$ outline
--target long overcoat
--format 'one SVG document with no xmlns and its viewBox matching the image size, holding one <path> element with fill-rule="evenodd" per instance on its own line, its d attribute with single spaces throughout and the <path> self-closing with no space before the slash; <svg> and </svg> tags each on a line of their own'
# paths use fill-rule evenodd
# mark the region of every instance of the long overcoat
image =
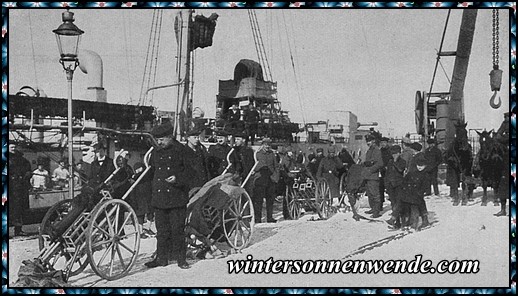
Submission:
<svg viewBox="0 0 518 296">
<path fill-rule="evenodd" d="M 182 207 L 186 206 L 189 198 L 188 193 L 190 189 L 190 182 L 194 177 L 192 171 L 187 162 L 186 156 L 188 152 L 187 148 L 174 139 L 172 145 L 166 148 L 157 150 L 152 153 L 150 160 L 151 170 L 149 174 L 153 177 L 152 182 L 152 206 L 161 209 L 168 209 Z M 172 184 L 164 181 L 173 174 L 176 178 L 176 182 Z"/>
</svg>

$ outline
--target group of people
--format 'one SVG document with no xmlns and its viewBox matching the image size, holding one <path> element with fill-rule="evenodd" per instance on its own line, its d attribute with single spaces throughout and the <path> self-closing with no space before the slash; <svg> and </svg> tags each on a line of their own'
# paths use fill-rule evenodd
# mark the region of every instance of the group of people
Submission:
<svg viewBox="0 0 518 296">
<path fill-rule="evenodd" d="M 22 230 L 23 222 L 23 214 L 29 207 L 29 195 L 31 191 L 36 193 L 48 190 L 61 190 L 69 187 L 69 181 L 72 177 L 74 187 L 78 188 L 90 178 L 84 171 L 82 162 L 77 163 L 72 174 L 69 171 L 66 159 L 61 159 L 57 162 L 58 166 L 54 169 L 51 176 L 47 169 L 49 162 L 48 158 L 38 157 L 36 164 L 37 168 L 32 170 L 31 164 L 24 156 L 15 142 L 11 142 L 9 145 L 9 209 L 10 222 L 14 225 L 14 236 L 23 236 L 28 235 Z"/>
<path fill-rule="evenodd" d="M 386 137 L 379 139 L 372 135 L 366 135 L 366 142 L 369 147 L 363 165 L 363 177 L 366 191 L 369 201 L 370 210 L 366 212 L 372 214 L 371 218 L 380 218 L 383 207 L 385 192 L 388 194 L 392 210 L 391 217 L 387 222 L 394 228 L 399 228 L 403 226 L 411 226 L 417 229 L 420 216 L 422 221 L 419 227 L 425 227 L 429 225 L 428 216 L 424 195 L 431 195 L 432 186 L 435 195 L 439 195 L 438 182 L 438 167 L 442 161 L 442 153 L 437 147 L 434 139 L 427 140 L 428 146 L 423 152 L 422 145 L 417 142 L 411 142 L 409 138 L 403 138 L 402 145 L 391 145 Z M 359 220 L 358 216 L 354 219 Z"/>
<path fill-rule="evenodd" d="M 211 179 L 227 172 L 232 173 L 237 184 L 244 182 L 255 164 L 254 151 L 246 145 L 247 135 L 236 131 L 233 135 L 234 144 L 231 148 L 228 142 L 228 135 L 224 130 L 217 133 L 217 143 L 207 149 L 200 142 L 200 130 L 192 130 L 186 133 L 187 144 L 183 145 L 175 139 L 171 123 L 164 123 L 154 128 L 151 133 L 157 141 L 158 147 L 152 154 L 150 160 L 151 169 L 148 176 L 152 179 L 151 205 L 155 212 L 155 220 L 157 232 L 157 246 L 156 257 L 151 261 L 144 264 L 149 268 L 167 265 L 171 262 L 176 262 L 180 268 L 185 269 L 189 268 L 186 258 L 185 231 L 185 224 L 189 199 L 196 191 Z M 256 171 L 258 176 L 261 170 L 261 166 L 256 166 Z M 257 158 L 261 157 L 258 153 Z"/>
<path fill-rule="evenodd" d="M 239 105 L 233 104 L 230 108 L 225 114 L 220 117 L 224 123 L 224 129 L 229 131 L 236 132 L 244 133 L 247 137 L 247 139 L 251 145 L 254 145 L 256 134 L 257 136 L 259 124 L 261 120 L 261 116 L 259 112 L 253 104 L 249 104 L 246 110 L 240 110 Z"/>
<path fill-rule="evenodd" d="M 48 166 L 48 161 L 41 157 L 37 158 L 37 168 L 33 171 L 30 163 L 19 150 L 15 142 L 9 144 L 9 200 L 9 210 L 10 220 L 14 227 L 14 236 L 23 236 L 27 235 L 23 230 L 23 214 L 29 207 L 29 195 L 31 190 L 37 194 L 51 189 L 58 190 L 68 188 L 70 178 L 73 178 L 73 187 L 79 191 L 86 187 L 94 188 L 104 182 L 115 170 L 113 159 L 107 156 L 107 150 L 105 146 L 99 144 L 95 146 L 95 158 L 87 170 L 83 167 L 84 163 L 80 161 L 76 164 L 71 175 L 65 159 L 60 159 L 51 176 L 45 166 Z M 144 166 L 142 163 L 136 163 L 134 169 L 128 164 L 128 154 L 124 153 L 118 156 L 117 164 L 120 168 L 108 184 L 112 190 L 113 196 L 117 198 L 121 197 L 138 177 Z M 150 193 L 133 194 L 128 200 L 136 211 L 142 225 L 147 214 L 149 221 L 153 221 L 153 216 L 147 205 L 151 202 L 139 201 L 135 196 L 149 197 Z M 144 232 L 144 236 L 154 235 L 152 229 L 148 229 Z M 146 184 L 137 186 L 136 191 L 142 191 Z"/>
<path fill-rule="evenodd" d="M 174 138 L 172 124 L 168 122 L 157 126 L 151 132 L 159 146 L 151 154 L 149 164 L 151 168 L 147 176 L 143 178 L 128 201 L 135 210 L 140 224 L 147 220 L 156 222 L 157 256 L 145 265 L 150 268 L 167 265 L 175 261 L 181 269 L 189 268 L 186 258 L 185 231 L 188 202 L 194 191 L 210 180 L 225 173 L 232 173 L 238 185 L 246 182 L 244 187 L 252 198 L 255 219 L 255 223 L 262 223 L 262 206 L 266 203 L 266 223 L 275 223 L 273 208 L 275 197 L 284 195 L 287 187 L 293 184 L 292 171 L 303 170 L 314 180 L 324 179 L 328 181 L 333 197 L 338 197 L 339 177 L 356 163 L 345 147 L 338 153 L 333 146 L 328 147 L 326 157 L 323 149 L 310 147 L 307 155 L 288 146 L 273 147 L 270 138 L 263 138 L 259 149 L 255 152 L 246 142 L 255 140 L 251 133 L 235 128 L 231 134 L 222 129 L 216 136 L 217 143 L 207 148 L 199 142 L 201 130 L 190 130 L 186 135 L 186 144 L 182 144 Z M 381 217 L 386 192 L 389 197 L 392 210 L 391 217 L 387 222 L 394 228 L 409 226 L 417 228 L 420 217 L 421 221 L 420 228 L 429 225 L 424 195 L 439 194 L 437 181 L 438 167 L 442 162 L 442 154 L 433 139 L 428 140 L 428 148 L 423 151 L 422 145 L 404 138 L 401 146 L 390 143 L 389 139 L 370 134 L 365 137 L 368 149 L 361 167 L 361 177 L 369 202 L 371 218 Z M 36 171 L 31 172 L 30 163 L 10 145 L 9 178 L 10 215 L 15 228 L 15 235 L 22 235 L 21 207 L 24 203 L 26 191 L 19 189 L 28 184 L 38 189 L 45 188 L 49 174 L 39 162 Z M 119 154 L 117 160 L 118 170 L 110 183 L 114 198 L 120 198 L 139 177 L 145 169 L 143 162 L 136 163 L 133 168 L 128 163 L 128 154 Z M 104 146 L 97 145 L 96 156 L 90 167 L 89 174 L 85 174 L 80 166 L 74 172 L 90 185 L 101 184 L 116 170 L 112 160 L 108 157 Z M 63 182 L 71 177 L 65 162 L 61 162 L 52 176 L 56 183 Z M 287 206 L 284 202 L 283 207 L 284 217 L 288 219 Z M 354 219 L 359 220 L 359 215 L 354 211 Z M 229 145 L 229 135 L 233 140 L 233 145 Z"/>
<path fill-rule="evenodd" d="M 32 190 L 37 191 L 44 191 L 50 189 L 58 189 L 68 188 L 70 179 L 72 176 L 74 188 L 82 185 L 88 178 L 83 168 L 83 161 L 76 163 L 73 173 L 73 176 L 70 174 L 66 160 L 62 159 L 58 161 L 58 166 L 53 171 L 51 176 L 45 166 L 45 160 L 40 157 L 37 161 L 37 168 L 32 172 L 32 176 L 30 182 Z"/>
</svg>

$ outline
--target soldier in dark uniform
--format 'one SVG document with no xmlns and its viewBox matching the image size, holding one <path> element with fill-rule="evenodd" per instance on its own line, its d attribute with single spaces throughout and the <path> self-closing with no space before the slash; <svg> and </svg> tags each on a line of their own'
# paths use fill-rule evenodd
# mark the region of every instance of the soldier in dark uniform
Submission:
<svg viewBox="0 0 518 296">
<path fill-rule="evenodd" d="M 414 229 L 417 229 L 419 215 L 422 219 L 421 227 L 425 227 L 429 225 L 426 204 L 424 198 L 424 193 L 426 189 L 428 175 L 426 171 L 427 160 L 423 152 L 415 154 L 413 164 L 414 168 L 410 168 L 408 173 L 405 175 L 400 195 L 401 199 L 401 211 L 404 213 L 410 213 L 410 223 Z"/>
<path fill-rule="evenodd" d="M 438 196 L 440 192 L 438 186 L 438 167 L 442 162 L 442 152 L 437 148 L 436 143 L 434 139 L 428 139 L 427 144 L 428 142 L 429 146 L 425 151 L 425 155 L 428 161 L 428 165 L 427 169 L 429 178 L 428 177 L 428 182 L 427 189 L 424 195 L 431 195 L 431 186 L 433 186 L 434 194 Z"/>
<path fill-rule="evenodd" d="M 302 167 L 302 162 L 299 163 L 293 152 L 291 145 L 286 148 L 286 154 L 282 156 L 279 163 L 280 173 L 279 190 L 282 190 L 281 196 L 283 205 L 283 215 L 285 220 L 289 219 L 290 216 L 287 201 L 284 197 L 286 193 L 287 187 L 292 187 L 294 183 L 294 179 L 295 175 L 291 171 L 300 171 Z"/>
<path fill-rule="evenodd" d="M 256 109 L 253 104 L 249 104 L 249 108 L 245 114 L 245 124 L 247 132 L 248 137 L 249 135 L 250 144 L 254 146 L 255 137 L 257 133 L 258 129 L 258 124 L 260 120 L 260 115 L 258 111 Z"/>
<path fill-rule="evenodd" d="M 227 142 L 227 138 L 228 134 L 224 131 L 220 131 L 217 135 L 217 143 L 209 147 L 208 152 L 208 168 L 210 175 L 210 179 L 214 178 L 222 174 L 226 168 L 228 164 L 227 160 L 227 156 L 231 149 Z"/>
<path fill-rule="evenodd" d="M 377 146 L 375 137 L 371 135 L 366 135 L 365 137 L 367 144 L 369 148 L 366 153 L 366 159 L 365 157 L 364 167 L 362 171 L 362 176 L 365 181 L 366 179 L 366 191 L 371 209 L 365 213 L 373 215 L 370 216 L 373 218 L 377 218 L 381 216 L 380 212 L 382 209 L 382 205 L 380 196 L 379 183 L 379 174 L 380 170 L 383 166 L 383 162 L 380 149 Z"/>
<path fill-rule="evenodd" d="M 395 145 L 390 148 L 391 154 L 391 158 L 388 162 L 384 181 L 386 189 L 390 199 L 392 210 L 391 218 L 387 222 L 396 228 L 396 229 L 401 227 L 400 206 L 400 192 L 402 187 L 404 176 L 404 172 L 406 168 L 406 162 L 401 156 L 401 148 L 399 145 Z"/>
<path fill-rule="evenodd" d="M 311 156 L 309 164 L 307 165 L 308 171 L 311 174 L 312 178 L 316 180 L 317 176 L 318 166 L 319 168 L 320 163 L 324 157 L 323 150 L 323 148 L 317 148 L 316 151 L 317 154 L 316 155 L 313 159 Z"/>
<path fill-rule="evenodd" d="M 190 187 L 193 188 L 198 187 L 202 187 L 209 179 L 208 158 L 208 154 L 206 148 L 201 144 L 199 139 L 200 131 L 196 130 L 193 130 L 187 133 L 187 142 L 185 146 L 187 151 L 186 157 L 190 167 L 193 171 L 193 178 L 190 182 Z"/>
<path fill-rule="evenodd" d="M 253 149 L 247 146 L 246 139 L 246 135 L 243 133 L 234 133 L 234 151 L 231 155 L 231 161 L 232 165 L 230 171 L 240 176 L 241 182 L 244 182 L 246 178 L 250 172 L 255 162 Z M 250 195 L 252 192 L 252 183 L 250 179 L 245 186 L 245 188 Z"/>
<path fill-rule="evenodd" d="M 252 197 L 255 215 L 255 223 L 261 223 L 263 198 L 266 200 L 266 215 L 268 224 L 277 222 L 273 217 L 273 205 L 275 197 L 275 183 L 278 182 L 279 177 L 278 164 L 275 156 L 271 148 L 271 140 L 268 138 L 264 138 L 261 143 L 262 145 L 257 154 L 257 159 L 258 163 L 254 170 L 253 177 L 254 190 L 253 191 Z"/>
<path fill-rule="evenodd" d="M 410 161 L 415 153 L 414 149 L 411 148 L 412 144 L 411 140 L 410 140 L 409 136 L 405 136 L 402 140 L 402 152 L 400 156 L 404 159 L 407 164 L 407 168 L 409 167 Z"/>
<path fill-rule="evenodd" d="M 103 145 L 99 144 L 95 147 L 96 156 L 94 160 L 91 165 L 90 175 L 89 178 L 89 182 L 92 187 L 97 185 L 103 182 L 112 174 L 115 169 L 112 159 L 106 155 L 106 149 Z"/>
<path fill-rule="evenodd" d="M 327 157 L 323 158 L 319 165 L 316 176 L 317 176 L 317 179 L 324 179 L 327 181 L 333 198 L 339 198 L 339 181 L 338 177 L 339 171 L 344 167 L 341 161 L 335 154 L 335 147 L 329 147 Z"/>
<path fill-rule="evenodd" d="M 157 231 L 157 255 L 155 259 L 145 264 L 149 268 L 168 265 L 168 259 L 176 259 L 180 268 L 184 269 L 189 268 L 186 258 L 185 225 L 187 210 L 186 206 L 189 199 L 188 193 L 190 189 L 189 185 L 190 181 L 193 177 L 190 173 L 189 165 L 186 156 L 189 152 L 186 147 L 174 139 L 171 123 L 167 122 L 152 129 L 152 135 L 156 138 L 159 148 L 152 153 L 150 160 L 151 171 L 149 173 L 153 176 L 152 187 L 153 192 L 152 201 L 152 205 L 155 210 L 155 219 Z"/>
<path fill-rule="evenodd" d="M 391 155 L 390 148 L 388 144 L 389 139 L 386 137 L 382 137 L 380 141 L 380 149 L 382 157 L 383 162 L 383 166 L 380 170 L 380 194 L 381 202 L 382 206 L 385 201 L 385 191 L 386 187 L 384 183 L 384 179 L 388 162 L 392 157 Z"/>
<path fill-rule="evenodd" d="M 29 161 L 24 158 L 22 153 L 17 150 L 17 145 L 14 143 L 9 143 L 8 171 L 9 170 L 8 198 L 9 220 L 14 227 L 14 236 L 23 236 L 28 235 L 22 230 L 23 222 L 23 214 L 28 208 L 31 173 L 31 166 Z"/>
<path fill-rule="evenodd" d="M 239 119 L 241 119 L 241 113 L 239 109 L 238 105 L 233 105 L 228 112 L 226 117 L 229 125 L 232 132 L 242 132 L 243 130 L 243 122 Z"/>
</svg>

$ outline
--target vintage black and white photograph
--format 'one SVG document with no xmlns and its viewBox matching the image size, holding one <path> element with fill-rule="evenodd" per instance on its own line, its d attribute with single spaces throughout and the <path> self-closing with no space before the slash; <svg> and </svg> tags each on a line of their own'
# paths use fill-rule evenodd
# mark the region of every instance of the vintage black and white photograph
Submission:
<svg viewBox="0 0 518 296">
<path fill-rule="evenodd" d="M 233 287 L 324 288 L 357 287 L 442 288 L 510 288 L 510 121 L 516 119 L 510 104 L 510 36 L 511 8 L 485 8 L 467 9 L 223 9 L 219 8 L 47 9 L 8 9 L 8 194 L 8 288 L 70 287 L 75 288 Z"/>
</svg>

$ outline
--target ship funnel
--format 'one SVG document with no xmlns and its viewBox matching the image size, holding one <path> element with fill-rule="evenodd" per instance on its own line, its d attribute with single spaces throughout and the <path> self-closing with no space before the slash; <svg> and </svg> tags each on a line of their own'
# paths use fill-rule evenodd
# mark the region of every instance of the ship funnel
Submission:
<svg viewBox="0 0 518 296">
<path fill-rule="evenodd" d="M 79 67 L 82 72 L 88 75 L 87 98 L 90 100 L 101 102 L 107 102 L 107 93 L 103 86 L 103 64 L 100 55 L 93 51 L 87 50 L 79 50 L 78 55 L 79 63 Z"/>
</svg>

